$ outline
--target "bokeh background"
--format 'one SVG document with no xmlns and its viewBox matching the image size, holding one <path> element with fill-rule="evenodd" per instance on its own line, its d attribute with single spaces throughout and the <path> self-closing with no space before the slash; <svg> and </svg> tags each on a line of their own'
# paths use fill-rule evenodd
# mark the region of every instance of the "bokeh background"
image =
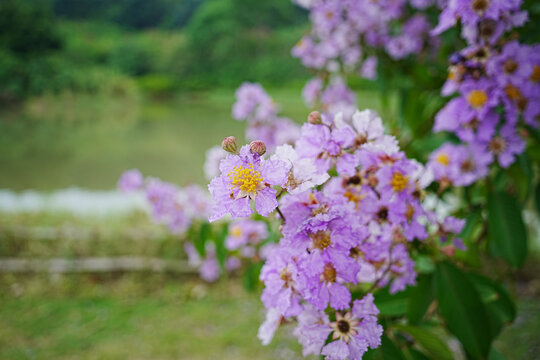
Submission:
<svg viewBox="0 0 540 360">
<path fill-rule="evenodd" d="M 148 220 L 142 199 L 117 193 L 114 189 L 117 179 L 125 169 L 137 168 L 149 175 L 182 185 L 206 183 L 202 168 L 206 150 L 228 134 L 243 139 L 243 125 L 230 118 L 235 88 L 245 81 L 261 82 L 273 98 L 282 105 L 283 114 L 301 123 L 309 112 L 299 94 L 309 74 L 289 52 L 309 26 L 307 14 L 288 0 L 77 0 L 0 0 L 0 359 L 292 359 L 300 357 L 300 347 L 286 330 L 268 347 L 261 346 L 255 334 L 264 314 L 257 292 L 245 292 L 240 279 L 230 277 L 209 286 L 187 271 L 124 270 L 110 271 L 61 271 L 43 266 L 31 270 L 11 267 L 8 260 L 34 260 L 102 258 L 156 258 L 168 261 L 185 260 L 182 241 Z M 502 335 L 499 346 L 511 360 L 540 357 L 540 291 L 538 250 L 516 278 L 519 297 L 519 317 Z M 393 101 L 384 108 L 371 83 L 360 81 L 354 84 L 361 108 L 371 107 L 392 117 Z"/>
</svg>

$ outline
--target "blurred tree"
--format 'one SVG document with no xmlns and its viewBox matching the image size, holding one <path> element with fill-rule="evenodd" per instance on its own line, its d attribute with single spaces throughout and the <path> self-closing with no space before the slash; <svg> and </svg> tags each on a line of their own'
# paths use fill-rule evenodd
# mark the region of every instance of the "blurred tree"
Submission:
<svg viewBox="0 0 540 360">
<path fill-rule="evenodd" d="M 62 41 L 56 29 L 53 15 L 45 3 L 36 3 L 19 0 L 1 0 L 0 5 L 0 100 L 11 100 L 27 96 L 43 86 L 46 82 L 47 74 L 54 72 L 55 62 L 50 60 L 49 55 L 61 49 Z"/>
<path fill-rule="evenodd" d="M 175 28 L 184 26 L 203 0 L 155 0 L 151 1 L 143 0 L 117 0 L 113 1 L 105 0 L 48 0 L 52 2 L 54 11 L 59 16 L 69 19 L 80 19 L 113 22 L 126 27 L 133 28 L 150 28 L 154 27 L 171 28 Z"/>
<path fill-rule="evenodd" d="M 11 52 L 17 56 L 33 56 L 50 52 L 61 48 L 62 42 L 56 30 L 53 16 L 49 8 L 43 3 L 31 3 L 19 0 L 2 0 L 0 3 L 0 48 Z"/>
<path fill-rule="evenodd" d="M 285 34 L 278 34 L 279 29 L 288 28 L 305 22 L 307 18 L 305 12 L 292 4 L 290 0 L 275 0 L 270 2 L 255 0 L 206 0 L 194 15 L 187 26 L 188 48 L 185 75 L 194 77 L 200 82 L 214 85 L 218 83 L 229 85 L 236 85 L 243 80 L 252 80 L 261 81 L 261 71 L 265 72 L 269 77 L 277 77 L 268 69 L 268 65 L 277 71 L 283 70 L 283 63 L 294 64 L 298 62 L 290 58 L 289 51 L 297 38 L 291 38 Z M 271 55 L 275 59 L 274 63 L 265 61 L 266 66 L 256 66 L 258 62 Z M 305 75 L 302 69 L 293 65 L 294 70 L 298 73 L 296 77 Z M 278 46 L 270 45 L 278 39 L 282 40 Z M 277 76 L 283 80 L 287 76 Z M 285 64 L 284 68 L 292 68 Z"/>
</svg>

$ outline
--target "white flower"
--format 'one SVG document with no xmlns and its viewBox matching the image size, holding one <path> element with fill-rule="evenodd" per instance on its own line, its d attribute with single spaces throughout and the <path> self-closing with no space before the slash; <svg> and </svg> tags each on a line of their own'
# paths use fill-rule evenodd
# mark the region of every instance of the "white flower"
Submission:
<svg viewBox="0 0 540 360">
<path fill-rule="evenodd" d="M 270 159 L 280 160 L 289 164 L 290 168 L 288 176 L 288 180 L 285 187 L 290 194 L 297 194 L 307 190 L 315 186 L 320 185 L 327 181 L 330 176 L 326 173 L 318 173 L 313 161 L 311 158 L 298 159 L 298 155 L 295 149 L 291 145 L 285 144 L 277 147 L 274 154 Z"/>
</svg>

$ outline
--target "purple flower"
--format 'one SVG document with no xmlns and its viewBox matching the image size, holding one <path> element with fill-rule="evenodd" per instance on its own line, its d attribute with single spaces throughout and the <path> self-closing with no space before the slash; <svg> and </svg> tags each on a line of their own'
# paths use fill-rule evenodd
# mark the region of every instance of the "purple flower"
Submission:
<svg viewBox="0 0 540 360">
<path fill-rule="evenodd" d="M 361 300 L 355 300 L 352 312 L 348 312 L 344 314 L 336 313 L 336 321 L 329 324 L 333 331 L 332 336 L 333 341 L 323 347 L 321 353 L 326 356 L 326 360 L 360 360 L 365 352 L 370 348 L 375 348 L 380 346 L 383 331 L 382 326 L 378 325 L 376 316 L 379 312 L 373 303 L 373 296 L 370 293 Z"/>
<path fill-rule="evenodd" d="M 241 149 L 239 155 L 230 155 L 225 159 L 221 161 L 220 167 L 221 175 L 213 179 L 209 186 L 214 202 L 212 209 L 212 214 L 209 219 L 212 222 L 219 219 L 229 212 L 233 218 L 250 216 L 253 212 L 249 202 L 254 199 L 256 211 L 265 217 L 278 206 L 276 191 L 270 186 L 275 185 L 283 186 L 287 180 L 288 164 L 278 160 L 265 160 L 250 151 L 249 146 L 245 145 Z"/>
<path fill-rule="evenodd" d="M 313 159 L 309 158 L 300 159 L 295 149 L 289 145 L 280 145 L 276 150 L 271 159 L 278 160 L 288 163 L 291 166 L 288 174 L 288 179 L 284 187 L 286 188 L 289 193 L 294 194 L 303 192 L 318 185 L 321 185 L 329 179 L 329 175 L 326 173 L 319 173 L 314 163 Z"/>
<path fill-rule="evenodd" d="M 271 308 L 267 310 L 266 319 L 260 327 L 258 331 L 257 337 L 260 339 L 263 345 L 268 345 L 271 341 L 273 337 L 275 332 L 279 326 L 283 317 L 280 312 L 276 309 Z"/>
<path fill-rule="evenodd" d="M 503 168 L 506 168 L 512 164 L 515 160 L 515 156 L 521 154 L 525 148 L 525 142 L 515 131 L 514 126 L 505 126 L 501 129 L 500 134 L 492 138 L 488 145 L 488 150 L 496 156 L 499 163 Z"/>
<path fill-rule="evenodd" d="M 136 169 L 132 169 L 124 172 L 118 181 L 117 187 L 123 192 L 132 192 L 140 189 L 143 185 L 144 179 L 140 171 Z"/>
<path fill-rule="evenodd" d="M 444 220 L 440 225 L 439 231 L 441 238 L 441 242 L 444 243 L 449 239 L 447 238 L 453 237 L 453 245 L 462 250 L 466 249 L 461 239 L 455 236 L 455 234 L 460 234 L 464 227 L 466 223 L 464 219 L 459 219 L 452 216 L 447 216 Z"/>
<path fill-rule="evenodd" d="M 315 106 L 322 92 L 323 88 L 323 81 L 319 78 L 313 78 L 307 82 L 303 89 L 302 94 L 304 100 L 307 105 L 311 107 Z"/>
<path fill-rule="evenodd" d="M 299 314 L 301 310 L 298 279 L 300 275 L 300 270 L 295 257 L 303 255 L 298 249 L 294 249 L 282 246 L 279 246 L 271 251 L 267 260 L 261 271 L 260 279 L 265 283 L 265 288 L 262 294 L 261 299 L 267 308 L 275 308 L 285 316 L 294 316 Z"/>
<path fill-rule="evenodd" d="M 242 84 L 242 86 L 238 88 L 235 95 L 237 100 L 233 106 L 232 115 L 236 120 L 263 119 L 273 115 L 275 115 L 277 109 L 274 102 L 264 90 L 260 84 L 246 82 Z"/>
<path fill-rule="evenodd" d="M 255 221 L 247 219 L 243 220 L 235 221 L 229 224 L 229 234 L 225 241 L 226 248 L 230 250 L 234 250 L 249 244 L 253 245 L 258 244 L 268 237 L 268 232 L 266 223 L 259 221 Z"/>
<path fill-rule="evenodd" d="M 500 54 L 490 57 L 486 65 L 486 69 L 490 77 L 497 81 L 499 85 L 504 87 L 508 83 L 521 83 L 528 80 L 533 70 L 533 65 L 531 61 L 531 47 L 520 45 L 517 41 L 513 41 L 506 44 L 503 48 Z"/>
<path fill-rule="evenodd" d="M 192 222 L 187 209 L 186 202 L 182 201 L 183 195 L 180 189 L 174 185 L 157 179 L 150 179 L 146 187 L 146 197 L 151 206 L 153 216 L 155 221 L 167 225 L 172 233 L 184 233 Z"/>
<path fill-rule="evenodd" d="M 227 152 L 223 150 L 223 148 L 219 145 L 211 148 L 206 151 L 206 160 L 204 164 L 204 171 L 205 175 L 209 180 L 219 175 L 219 163 L 227 156 Z"/>
<path fill-rule="evenodd" d="M 360 72 L 361 76 L 367 79 L 372 80 L 376 80 L 377 78 L 377 70 L 378 60 L 376 57 L 372 56 L 365 59 L 361 68 Z"/>
</svg>

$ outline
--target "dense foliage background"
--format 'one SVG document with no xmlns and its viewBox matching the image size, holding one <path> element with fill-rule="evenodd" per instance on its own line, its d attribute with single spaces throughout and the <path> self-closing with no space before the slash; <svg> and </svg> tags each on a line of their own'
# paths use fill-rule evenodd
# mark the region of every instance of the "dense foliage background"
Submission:
<svg viewBox="0 0 540 360">
<path fill-rule="evenodd" d="M 306 78 L 305 70 L 289 55 L 289 50 L 299 37 L 306 24 L 306 13 L 287 0 L 264 2 L 245 0 L 137 1 L 51 1 L 5 0 L 0 5 L 0 97 L 5 100 L 23 99 L 29 96 L 66 90 L 78 92 L 128 92 L 134 81 L 139 89 L 160 95 L 178 89 L 207 88 L 213 86 L 235 86 L 243 80 L 260 81 L 270 84 L 280 84 Z"/>
</svg>

